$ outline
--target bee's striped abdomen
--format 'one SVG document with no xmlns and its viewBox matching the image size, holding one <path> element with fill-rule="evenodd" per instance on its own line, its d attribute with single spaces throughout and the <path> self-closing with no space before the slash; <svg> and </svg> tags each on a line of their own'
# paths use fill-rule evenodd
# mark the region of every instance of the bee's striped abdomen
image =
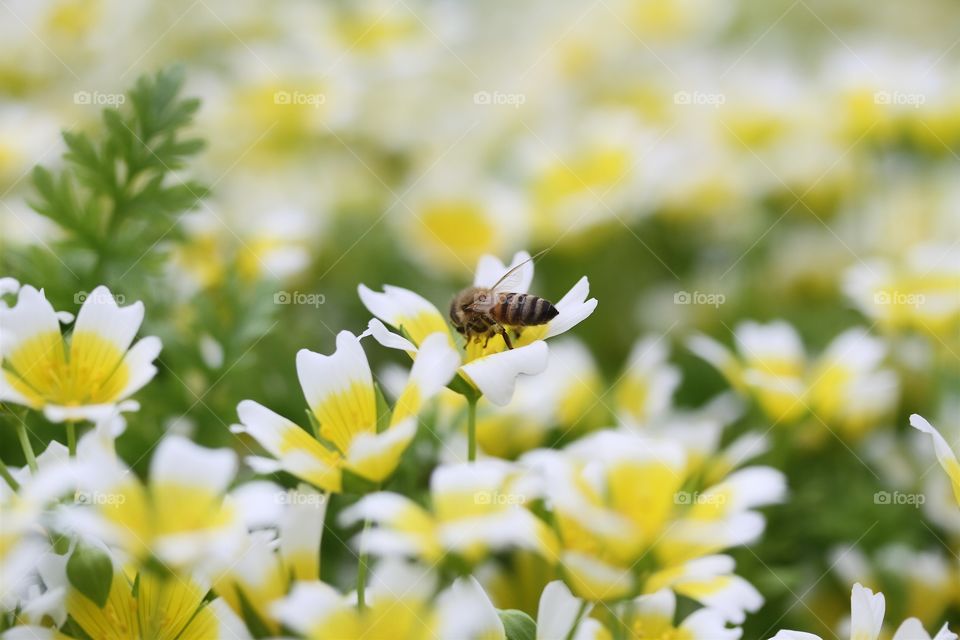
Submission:
<svg viewBox="0 0 960 640">
<path fill-rule="evenodd" d="M 526 326 L 544 324 L 558 315 L 556 307 L 546 299 L 530 294 L 508 293 L 503 295 L 501 301 L 492 310 L 492 315 L 503 324 L 517 326 Z"/>
</svg>

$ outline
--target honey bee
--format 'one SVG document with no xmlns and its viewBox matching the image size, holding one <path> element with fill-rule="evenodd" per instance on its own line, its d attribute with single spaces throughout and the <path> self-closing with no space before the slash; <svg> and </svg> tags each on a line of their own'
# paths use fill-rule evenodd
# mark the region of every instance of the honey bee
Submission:
<svg viewBox="0 0 960 640">
<path fill-rule="evenodd" d="M 453 325 L 468 341 L 484 339 L 484 348 L 494 335 L 501 335 L 508 349 L 514 348 L 507 327 L 514 328 L 515 337 L 520 336 L 517 328 L 544 324 L 558 315 L 558 310 L 549 300 L 531 294 L 514 292 L 522 280 L 521 268 L 533 258 L 529 259 L 507 271 L 492 287 L 468 287 L 456 295 L 451 302 L 449 314 Z"/>
</svg>

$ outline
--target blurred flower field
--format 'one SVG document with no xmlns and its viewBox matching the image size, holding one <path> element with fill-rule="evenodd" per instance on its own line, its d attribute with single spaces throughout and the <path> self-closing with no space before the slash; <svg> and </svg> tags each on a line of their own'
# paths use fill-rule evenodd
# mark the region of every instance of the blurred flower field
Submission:
<svg viewBox="0 0 960 640">
<path fill-rule="evenodd" d="M 954 3 L 779 0 L 428 1 L 0 0 L 0 639 L 352 638 L 747 640 L 956 640 L 960 622 L 960 62 Z"/>
</svg>

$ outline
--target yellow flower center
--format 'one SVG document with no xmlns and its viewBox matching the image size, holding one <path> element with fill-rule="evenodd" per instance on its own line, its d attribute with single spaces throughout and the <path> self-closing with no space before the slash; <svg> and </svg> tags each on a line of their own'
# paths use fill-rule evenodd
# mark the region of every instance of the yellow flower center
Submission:
<svg viewBox="0 0 960 640">
<path fill-rule="evenodd" d="M 70 343 L 68 356 L 61 336 L 54 332 L 45 332 L 26 340 L 8 359 L 4 373 L 8 382 L 36 407 L 51 404 L 73 406 L 108 403 L 117 400 L 130 378 L 129 368 L 123 360 L 124 354 L 110 341 L 93 332 L 75 332 Z"/>
</svg>

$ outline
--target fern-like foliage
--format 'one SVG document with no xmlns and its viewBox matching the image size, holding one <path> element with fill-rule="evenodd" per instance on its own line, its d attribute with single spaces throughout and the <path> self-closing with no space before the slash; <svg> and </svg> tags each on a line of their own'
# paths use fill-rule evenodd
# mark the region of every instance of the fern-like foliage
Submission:
<svg viewBox="0 0 960 640">
<path fill-rule="evenodd" d="M 133 265 L 161 265 L 163 248 L 181 237 L 179 217 L 184 212 L 196 207 L 209 190 L 202 184 L 179 176 L 186 162 L 204 147 L 203 141 L 186 133 L 200 104 L 199 100 L 180 97 L 184 76 L 180 67 L 141 77 L 119 106 L 102 111 L 102 129 L 95 134 L 66 130 L 62 135 L 67 149 L 61 167 L 52 170 L 38 165 L 31 175 L 36 192 L 29 205 L 60 228 L 62 238 L 45 247 L 71 276 L 73 290 L 126 276 Z M 55 271 L 58 266 L 34 247 L 31 255 L 14 256 L 10 271 L 22 271 L 16 266 L 47 267 Z"/>
</svg>

